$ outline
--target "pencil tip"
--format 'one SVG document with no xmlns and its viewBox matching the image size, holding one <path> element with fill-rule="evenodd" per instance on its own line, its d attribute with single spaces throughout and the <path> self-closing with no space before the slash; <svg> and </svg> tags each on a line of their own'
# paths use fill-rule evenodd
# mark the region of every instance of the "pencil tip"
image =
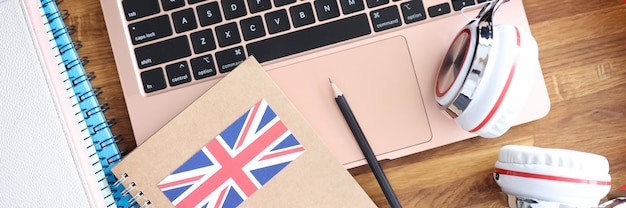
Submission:
<svg viewBox="0 0 626 208">
<path fill-rule="evenodd" d="M 332 79 L 329 76 L 329 81 L 333 90 L 333 91 L 335 95 L 335 97 L 336 97 L 343 94 L 339 89 L 334 83 Z"/>
</svg>

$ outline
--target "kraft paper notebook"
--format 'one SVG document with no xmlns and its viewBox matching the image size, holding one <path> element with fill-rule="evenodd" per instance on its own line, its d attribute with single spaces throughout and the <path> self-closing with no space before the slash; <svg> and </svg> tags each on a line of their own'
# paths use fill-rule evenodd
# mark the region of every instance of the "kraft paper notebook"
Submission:
<svg viewBox="0 0 626 208">
<path fill-rule="evenodd" d="M 134 150 L 113 168 L 113 172 L 140 204 L 161 207 L 275 207 L 376 207 L 371 200 L 353 178 L 333 156 L 308 124 L 254 58 L 251 57 L 194 102 L 140 146 Z"/>
</svg>

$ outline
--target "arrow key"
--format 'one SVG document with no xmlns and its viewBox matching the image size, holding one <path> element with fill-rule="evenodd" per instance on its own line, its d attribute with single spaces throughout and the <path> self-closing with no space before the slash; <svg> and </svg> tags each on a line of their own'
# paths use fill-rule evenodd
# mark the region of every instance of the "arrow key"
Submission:
<svg viewBox="0 0 626 208">
<path fill-rule="evenodd" d="M 434 17 L 449 13 L 451 12 L 451 9 L 449 3 L 446 2 L 441 4 L 428 7 L 428 12 L 430 17 Z"/>
<path fill-rule="evenodd" d="M 452 4 L 454 11 L 458 11 L 460 10 L 464 7 L 470 6 L 475 4 L 474 1 L 475 0 L 452 0 Z"/>
</svg>

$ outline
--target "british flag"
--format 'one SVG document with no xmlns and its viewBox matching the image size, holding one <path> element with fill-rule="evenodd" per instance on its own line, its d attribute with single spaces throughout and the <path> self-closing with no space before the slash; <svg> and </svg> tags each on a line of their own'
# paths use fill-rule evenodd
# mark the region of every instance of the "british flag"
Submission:
<svg viewBox="0 0 626 208">
<path fill-rule="evenodd" d="M 236 207 L 253 194 L 290 163 L 304 152 L 304 148 L 283 123 L 263 98 L 249 110 L 199 151 L 157 185 L 176 207 Z"/>
</svg>

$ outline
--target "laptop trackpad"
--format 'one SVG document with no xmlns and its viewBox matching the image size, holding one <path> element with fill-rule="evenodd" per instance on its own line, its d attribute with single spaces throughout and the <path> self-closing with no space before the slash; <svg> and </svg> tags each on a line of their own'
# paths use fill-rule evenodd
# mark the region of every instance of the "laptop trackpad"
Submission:
<svg viewBox="0 0 626 208">
<path fill-rule="evenodd" d="M 422 97 L 431 95 L 421 95 L 406 41 L 402 36 L 388 39 L 309 60 L 268 71 L 272 77 L 321 137 L 342 164 L 363 160 L 363 156 L 352 134 L 335 102 L 333 93 L 328 79 L 332 78 L 336 85 L 342 90 L 352 109 L 364 133 L 375 153 L 379 155 L 426 142 L 430 140 L 431 134 Z"/>
</svg>

